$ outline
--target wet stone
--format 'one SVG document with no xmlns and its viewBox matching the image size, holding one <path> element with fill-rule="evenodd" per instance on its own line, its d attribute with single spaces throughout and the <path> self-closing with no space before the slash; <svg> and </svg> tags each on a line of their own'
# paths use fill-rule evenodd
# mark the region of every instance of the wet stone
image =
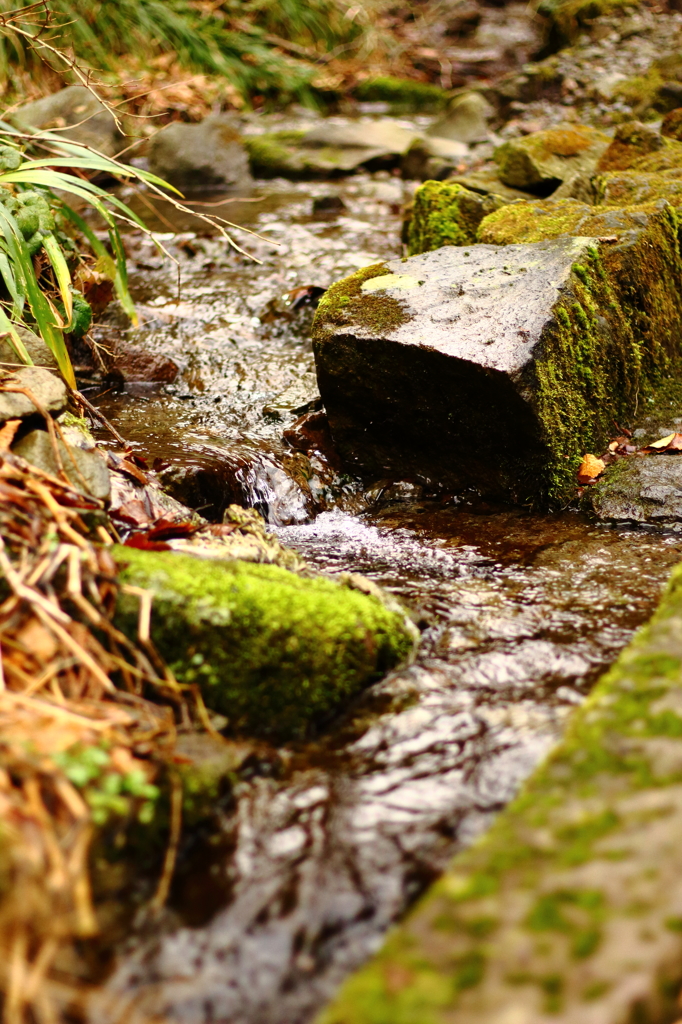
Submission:
<svg viewBox="0 0 682 1024">
<path fill-rule="evenodd" d="M 468 143 L 485 140 L 489 134 L 488 123 L 494 112 L 493 106 L 479 93 L 471 92 L 458 96 L 451 102 L 448 112 L 440 119 L 435 122 L 428 131 L 427 135 Z"/>
<path fill-rule="evenodd" d="M 631 363 L 627 330 L 616 321 L 594 320 L 587 339 L 581 302 L 588 303 L 583 288 L 599 258 L 596 240 L 563 237 L 524 246 L 454 246 L 368 268 L 334 286 L 321 301 L 313 330 L 319 386 L 335 443 L 347 466 L 376 478 L 397 475 L 461 489 L 473 487 L 492 495 L 511 495 L 517 500 L 570 493 L 574 487 L 572 459 L 577 458 L 588 438 L 608 433 L 609 425 L 603 417 L 610 404 L 612 416 L 626 394 L 613 391 L 614 367 L 622 362 L 625 380 Z M 584 357 L 591 370 L 587 388 L 575 363 Z M 561 395 L 560 409 L 552 400 Z M 590 296 L 599 296 L 595 285 Z"/>
<path fill-rule="evenodd" d="M 674 456 L 662 455 L 623 459 L 608 469 L 603 479 L 590 489 L 589 498 L 593 509 L 599 518 L 610 521 L 625 521 L 663 525 L 682 523 L 682 460 Z"/>
<path fill-rule="evenodd" d="M 45 368 L 38 366 L 23 366 L 11 371 L 7 376 L 5 382 L 6 386 L 24 388 L 28 390 L 42 408 L 49 413 L 58 414 L 66 408 L 67 400 L 66 387 L 62 380 Z M 0 424 L 12 419 L 21 419 L 38 414 L 37 406 L 26 394 L 2 390 L 0 394 Z"/>
</svg>

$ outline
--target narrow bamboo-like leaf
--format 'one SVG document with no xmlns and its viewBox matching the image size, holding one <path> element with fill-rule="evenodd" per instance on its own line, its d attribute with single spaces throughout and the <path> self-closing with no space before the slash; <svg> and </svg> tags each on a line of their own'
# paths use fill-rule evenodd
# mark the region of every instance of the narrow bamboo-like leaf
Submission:
<svg viewBox="0 0 682 1024">
<path fill-rule="evenodd" d="M 16 271 L 20 274 L 32 313 L 43 339 L 57 361 L 58 366 L 68 385 L 75 389 L 76 383 L 72 365 L 62 333 L 56 325 L 50 306 L 37 281 L 32 261 L 21 232 L 11 214 L 0 204 L 0 228 L 7 242 Z"/>
<path fill-rule="evenodd" d="M 151 183 L 182 196 L 179 190 L 163 179 L 147 171 L 113 162 L 97 155 L 88 153 L 86 157 L 55 157 L 38 160 L 31 160 L 23 162 L 20 171 L 39 169 L 50 167 L 61 167 L 78 168 L 86 170 L 97 170 L 107 172 L 116 177 L 134 177 L 142 182 Z"/>
<path fill-rule="evenodd" d="M 0 333 L 7 335 L 11 346 L 15 351 L 18 357 L 27 365 L 33 365 L 33 361 L 18 333 L 14 325 L 7 316 L 1 305 L 0 308 Z"/>
<path fill-rule="evenodd" d="M 13 315 L 17 316 L 21 316 L 24 306 L 25 296 L 22 292 L 14 274 L 9 260 L 5 252 L 0 251 L 0 273 L 11 296 L 14 304 Z"/>
<path fill-rule="evenodd" d="M 129 317 L 134 326 L 138 326 L 138 318 L 134 303 L 128 289 L 125 257 L 121 246 L 118 248 L 116 262 L 103 244 L 79 214 L 68 205 L 62 201 L 62 207 L 66 215 L 85 236 L 88 240 L 94 252 L 102 262 L 107 274 L 113 279 L 116 292 L 122 307 Z M 110 238 L 112 230 L 117 235 L 115 227 L 110 227 Z"/>
<path fill-rule="evenodd" d="M 50 234 L 43 239 L 43 246 L 49 258 L 55 274 L 64 306 L 66 317 L 64 328 L 67 332 L 71 328 L 73 319 L 73 298 L 71 288 L 71 277 L 64 256 L 54 235 Z"/>
</svg>

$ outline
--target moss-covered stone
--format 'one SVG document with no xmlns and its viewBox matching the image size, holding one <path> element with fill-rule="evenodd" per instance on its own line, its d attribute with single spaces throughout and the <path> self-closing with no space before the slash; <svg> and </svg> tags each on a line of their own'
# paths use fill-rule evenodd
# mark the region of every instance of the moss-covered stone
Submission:
<svg viewBox="0 0 682 1024">
<path fill-rule="evenodd" d="M 199 684 L 207 707 L 227 716 L 233 731 L 283 740 L 304 735 L 310 727 L 339 707 L 343 701 L 411 653 L 414 636 L 399 613 L 389 609 L 378 599 L 328 580 L 303 578 L 278 567 L 238 562 L 211 562 L 173 553 L 144 551 L 121 547 L 115 550 L 122 585 L 152 591 L 151 638 L 182 684 Z M 122 590 L 115 615 L 118 624 L 129 636 L 137 636 L 139 596 Z"/>
<path fill-rule="evenodd" d="M 295 179 L 307 179 L 347 173 L 348 151 L 341 148 L 332 146 L 309 147 L 301 144 L 307 133 L 300 131 L 288 130 L 252 136 L 245 136 L 243 142 L 248 153 L 252 174 L 261 177 L 274 177 L 279 176 Z"/>
<path fill-rule="evenodd" d="M 407 236 L 408 252 L 412 255 L 432 250 L 445 245 L 466 245 L 475 243 L 478 226 L 483 218 L 504 204 L 498 197 L 481 195 L 471 191 L 456 183 L 447 182 L 427 181 L 416 191 Z"/>
<path fill-rule="evenodd" d="M 615 171 L 628 169 L 640 158 L 665 148 L 666 142 L 654 128 L 636 121 L 630 121 L 618 126 L 613 139 L 598 161 L 596 169 L 600 171 Z"/>
<path fill-rule="evenodd" d="M 625 9 L 631 5 L 631 0 L 540 0 L 537 10 L 548 19 L 550 30 L 550 43 L 556 46 L 574 42 L 582 29 L 588 27 L 594 19 L 614 11 Z"/>
<path fill-rule="evenodd" d="M 362 289 L 365 282 L 389 274 L 390 270 L 381 262 L 362 269 L 331 286 L 321 298 L 315 320 L 317 330 L 330 331 L 351 323 L 374 333 L 382 334 L 409 321 L 400 301 L 391 296 L 368 293 Z"/>
<path fill-rule="evenodd" d="M 661 136 L 672 138 L 677 141 L 682 141 L 682 107 L 677 107 L 667 113 L 663 119 L 661 126 Z"/>
<path fill-rule="evenodd" d="M 665 200 L 674 206 L 679 206 L 682 201 L 682 168 L 674 168 L 670 170 L 656 173 L 652 172 L 630 171 L 620 173 L 616 172 L 597 175 L 593 178 L 593 186 L 597 202 L 602 205 L 612 207 L 632 207 L 655 203 L 661 200 Z"/>
<path fill-rule="evenodd" d="M 477 240 L 483 243 L 505 245 L 523 242 L 534 242 L 567 235 L 599 238 L 603 237 L 620 238 L 641 230 L 658 208 L 655 202 L 633 206 L 623 209 L 620 204 L 594 207 L 572 199 L 549 199 L 514 203 L 498 210 L 484 218 L 479 227 Z"/>
<path fill-rule="evenodd" d="M 445 107 L 450 95 L 438 86 L 410 79 L 390 76 L 379 76 L 366 79 L 358 84 L 355 90 L 355 97 L 362 102 L 387 102 L 397 111 L 436 111 Z"/>
<path fill-rule="evenodd" d="M 525 137 L 510 140 L 496 149 L 494 155 L 500 179 L 509 186 L 547 195 L 553 191 L 567 178 L 579 173 L 584 173 L 594 168 L 599 158 L 611 141 L 605 134 L 589 126 L 577 124 L 565 124 L 534 133 Z"/>
<path fill-rule="evenodd" d="M 669 82 L 677 87 L 682 79 L 682 59 L 677 51 L 653 62 L 647 70 L 620 83 L 614 91 L 614 98 L 622 100 L 629 105 L 637 116 L 651 120 L 674 109 L 679 103 L 679 90 L 674 87 L 671 89 L 667 88 Z"/>
<path fill-rule="evenodd" d="M 458 857 L 403 925 L 394 930 L 376 960 L 349 980 L 331 1007 L 319 1017 L 319 1024 L 546 1024 L 548 1017 L 557 1024 L 655 1022 L 677 1019 L 676 999 L 682 982 L 682 882 L 678 868 L 682 836 L 682 567 L 676 568 L 661 607 L 573 716 L 564 739 L 481 841 Z"/>
</svg>

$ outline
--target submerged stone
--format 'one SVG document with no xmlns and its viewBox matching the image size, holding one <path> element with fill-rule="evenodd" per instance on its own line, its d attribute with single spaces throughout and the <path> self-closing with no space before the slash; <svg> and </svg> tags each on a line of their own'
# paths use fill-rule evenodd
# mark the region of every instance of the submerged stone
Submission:
<svg viewBox="0 0 682 1024">
<path fill-rule="evenodd" d="M 565 124 L 534 133 L 525 137 L 512 139 L 496 149 L 494 155 L 500 179 L 509 186 L 548 195 L 570 176 L 592 170 L 611 140 L 608 136 L 594 128 L 579 124 Z"/>
<path fill-rule="evenodd" d="M 216 563 L 168 552 L 161 553 L 121 547 L 114 550 L 122 583 L 153 592 L 150 637 L 181 683 L 199 685 L 207 707 L 228 717 L 232 731 L 281 741 L 302 736 L 360 690 L 412 653 L 415 632 L 400 611 L 388 607 L 380 598 L 327 579 L 305 578 L 278 567 L 233 561 Z M 138 634 L 139 597 L 122 591 L 118 598 L 116 622 L 131 637 Z"/>
<path fill-rule="evenodd" d="M 376 959 L 348 981 L 331 1007 L 318 1018 L 318 1024 L 473 1024 L 621 1024 L 625 1021 L 674 1021 L 679 1015 L 680 965 L 682 961 L 682 882 L 679 869 L 682 820 L 682 567 L 676 568 L 657 615 L 641 631 L 571 720 L 564 739 L 477 845 L 460 855 L 403 924 L 394 930 Z"/>
<path fill-rule="evenodd" d="M 378 478 L 393 476 L 431 481 L 459 490 L 470 487 L 520 500 L 562 500 L 574 493 L 576 468 L 584 451 L 604 450 L 615 418 L 622 423 L 662 368 L 678 367 L 682 297 L 679 288 L 682 265 L 677 247 L 677 220 L 668 206 L 619 245 L 588 238 L 564 236 L 527 245 L 451 247 L 369 268 L 333 286 L 322 299 L 312 330 L 320 389 L 336 446 L 348 466 Z M 391 274 L 416 280 L 415 288 L 397 288 Z M 367 293 L 365 282 L 383 277 L 385 286 Z"/>
</svg>

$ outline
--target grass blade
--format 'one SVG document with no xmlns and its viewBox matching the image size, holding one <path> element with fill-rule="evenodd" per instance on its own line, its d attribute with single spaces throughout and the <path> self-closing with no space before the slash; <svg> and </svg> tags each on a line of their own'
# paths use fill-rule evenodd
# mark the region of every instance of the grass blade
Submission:
<svg viewBox="0 0 682 1024">
<path fill-rule="evenodd" d="M 73 319 L 73 297 L 71 289 L 71 277 L 66 261 L 55 237 L 50 234 L 43 239 L 43 246 L 47 254 L 55 274 L 64 306 L 66 317 L 64 328 L 67 332 L 71 328 Z"/>
</svg>

